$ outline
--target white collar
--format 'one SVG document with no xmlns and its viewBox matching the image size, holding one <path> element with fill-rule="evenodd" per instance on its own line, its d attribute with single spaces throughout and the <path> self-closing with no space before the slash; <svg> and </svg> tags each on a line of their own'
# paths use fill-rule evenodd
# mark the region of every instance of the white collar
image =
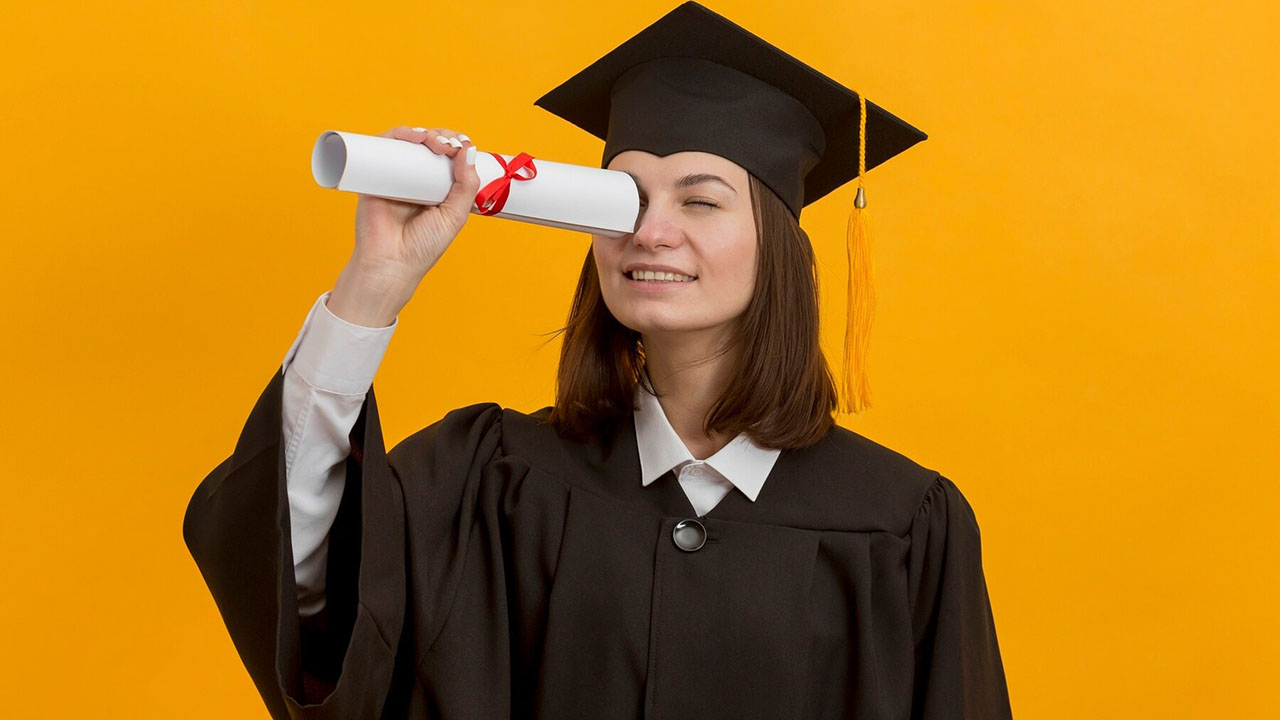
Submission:
<svg viewBox="0 0 1280 720">
<path fill-rule="evenodd" d="M 709 458 L 699 461 L 693 456 L 671 425 L 658 399 L 643 387 L 649 381 L 644 374 L 636 389 L 635 429 L 641 467 L 642 486 L 647 486 L 667 472 L 688 462 L 701 462 L 710 466 L 754 502 L 781 451 L 758 446 L 745 434 L 740 434 Z"/>
</svg>

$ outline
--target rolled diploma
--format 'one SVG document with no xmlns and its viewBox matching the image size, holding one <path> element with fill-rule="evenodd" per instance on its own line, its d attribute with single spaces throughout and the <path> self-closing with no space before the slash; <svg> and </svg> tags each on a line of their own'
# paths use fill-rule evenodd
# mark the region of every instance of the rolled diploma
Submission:
<svg viewBox="0 0 1280 720">
<path fill-rule="evenodd" d="M 639 210 L 639 193 L 628 173 L 535 158 L 536 176 L 528 180 L 512 179 L 503 210 L 491 216 L 618 238 L 633 231 Z M 451 160 L 417 143 L 395 139 L 329 130 L 321 134 L 314 145 L 312 156 L 313 178 L 323 187 L 426 205 L 443 203 L 453 182 Z M 477 150 L 475 165 L 482 187 L 505 174 L 503 168 L 491 154 Z M 471 212 L 480 213 L 473 199 Z M 518 172 L 522 177 L 530 174 L 527 168 Z M 515 156 L 502 154 L 509 163 Z"/>
</svg>

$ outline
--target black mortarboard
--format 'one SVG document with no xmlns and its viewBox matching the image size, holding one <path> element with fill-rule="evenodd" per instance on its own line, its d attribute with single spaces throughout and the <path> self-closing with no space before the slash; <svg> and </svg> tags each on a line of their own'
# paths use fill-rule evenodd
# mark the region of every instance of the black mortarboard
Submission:
<svg viewBox="0 0 1280 720">
<path fill-rule="evenodd" d="M 742 166 L 771 188 L 799 218 L 800 209 L 859 176 L 860 96 L 854 92 L 699 3 L 691 1 L 682 4 L 534 102 L 606 142 L 601 168 L 622 150 L 639 149 L 661 156 L 689 149 L 718 154 Z M 922 131 L 867 101 L 865 171 L 875 167 L 927 137 Z"/>
<path fill-rule="evenodd" d="M 802 208 L 869 170 L 926 138 L 924 133 L 748 31 L 698 3 L 687 1 L 534 102 L 606 142 L 600 167 L 624 150 L 641 150 L 662 156 L 685 150 L 718 154 L 741 166 L 772 190 L 798 219 Z M 870 402 L 863 368 L 873 306 L 871 261 L 861 185 L 849 227 L 849 324 L 846 336 L 845 395 L 853 411 Z"/>
</svg>

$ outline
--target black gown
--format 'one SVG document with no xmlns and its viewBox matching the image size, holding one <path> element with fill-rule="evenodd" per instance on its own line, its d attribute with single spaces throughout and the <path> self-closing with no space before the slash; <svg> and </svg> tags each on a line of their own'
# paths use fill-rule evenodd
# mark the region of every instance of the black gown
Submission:
<svg viewBox="0 0 1280 720">
<path fill-rule="evenodd" d="M 704 516 L 705 544 L 692 553 L 676 546 L 673 527 L 696 514 L 672 472 L 643 488 L 633 422 L 629 416 L 606 444 L 562 440 L 544 420 L 550 407 L 528 415 L 487 402 L 457 409 L 385 452 L 373 388 L 352 430 L 346 488 L 330 538 L 326 610 L 301 622 L 297 610 L 282 443 L 282 374 L 278 367 L 247 420 L 234 451 L 200 483 L 185 513 L 183 536 L 216 601 L 235 646 L 273 718 L 611 719 L 708 720 L 1009 718 L 1011 711 L 980 555 L 979 528 L 970 505 L 950 479 L 839 425 L 812 448 L 782 451 L 755 503 L 735 488 Z"/>
</svg>

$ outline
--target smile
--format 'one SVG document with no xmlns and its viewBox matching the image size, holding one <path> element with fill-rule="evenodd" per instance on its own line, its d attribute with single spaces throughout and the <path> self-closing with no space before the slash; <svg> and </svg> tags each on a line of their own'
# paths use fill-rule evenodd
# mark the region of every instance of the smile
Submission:
<svg viewBox="0 0 1280 720">
<path fill-rule="evenodd" d="M 661 272 L 637 270 L 630 273 L 623 273 L 633 281 L 646 282 L 671 282 L 678 283 L 691 282 L 696 280 L 696 276 L 690 276 L 667 272 Z"/>
</svg>

